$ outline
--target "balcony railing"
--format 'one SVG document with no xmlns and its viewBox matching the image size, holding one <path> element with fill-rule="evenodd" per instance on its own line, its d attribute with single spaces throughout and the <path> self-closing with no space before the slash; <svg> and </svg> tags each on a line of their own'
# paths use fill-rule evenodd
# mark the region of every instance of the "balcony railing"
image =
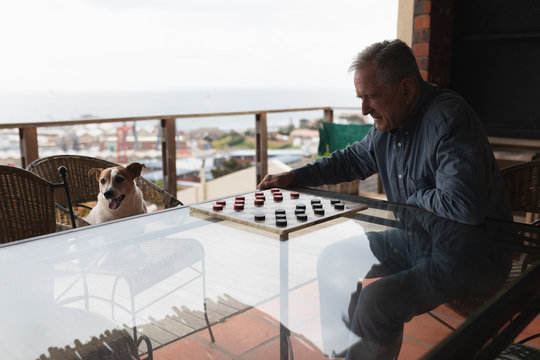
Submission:
<svg viewBox="0 0 540 360">
<path fill-rule="evenodd" d="M 323 122 L 333 122 L 334 110 L 359 110 L 359 108 L 335 107 L 311 107 L 309 108 L 277 109 L 271 110 L 189 114 L 159 115 L 136 117 L 91 119 L 26 123 L 0 123 L 0 129 L 19 129 L 21 165 L 24 169 L 31 162 L 39 158 L 39 148 L 37 132 L 37 128 L 57 126 L 72 126 L 77 125 L 143 121 L 150 120 L 159 120 L 161 129 L 161 143 L 163 178 L 164 188 L 175 197 L 177 193 L 176 162 L 176 119 L 221 117 L 254 115 L 255 127 L 256 177 L 257 184 L 267 174 L 268 150 L 267 114 L 292 112 L 323 111 Z"/>
</svg>

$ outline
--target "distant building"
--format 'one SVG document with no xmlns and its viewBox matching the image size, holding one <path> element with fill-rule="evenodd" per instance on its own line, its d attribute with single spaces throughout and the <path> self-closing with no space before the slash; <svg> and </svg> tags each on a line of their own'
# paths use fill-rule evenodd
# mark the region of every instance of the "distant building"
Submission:
<svg viewBox="0 0 540 360">
<path fill-rule="evenodd" d="M 292 163 L 298 161 L 305 156 L 310 156 L 310 153 L 302 149 L 268 149 L 268 160 L 276 159 L 281 161 L 286 164 Z M 227 152 L 227 156 L 236 160 L 241 163 L 254 163 L 256 154 L 254 149 L 242 149 L 240 150 L 235 150 Z"/>
<path fill-rule="evenodd" d="M 203 183 L 199 184 L 192 187 L 180 190 L 177 194 L 178 199 L 185 204 L 190 204 L 196 202 L 223 197 L 255 190 L 257 184 L 256 182 L 255 167 L 250 167 Z M 276 173 L 288 171 L 292 168 L 278 160 L 272 160 L 268 162 L 268 173 Z"/>
<path fill-rule="evenodd" d="M 298 147 L 311 154 L 317 153 L 318 146 L 319 142 L 319 131 L 311 129 L 296 129 L 291 132 L 290 136 L 292 140 L 292 144 L 294 147 Z"/>
</svg>

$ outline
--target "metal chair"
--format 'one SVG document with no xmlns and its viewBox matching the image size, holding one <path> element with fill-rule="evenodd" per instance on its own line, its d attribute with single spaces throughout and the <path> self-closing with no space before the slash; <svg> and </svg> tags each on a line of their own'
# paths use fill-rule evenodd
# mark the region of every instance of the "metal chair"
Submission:
<svg viewBox="0 0 540 360">
<path fill-rule="evenodd" d="M 71 196 L 71 204 L 77 208 L 81 207 L 91 209 L 87 204 L 96 201 L 99 190 L 99 185 L 93 176 L 88 176 L 88 171 L 92 168 L 107 168 L 119 165 L 103 159 L 77 155 L 56 155 L 38 159 L 34 161 L 27 166 L 27 170 L 49 181 L 57 181 L 59 175 L 53 170 L 60 166 L 64 166 L 69 169 L 70 176 L 69 189 Z M 184 204 L 169 193 L 143 177 L 138 177 L 135 181 L 142 192 L 145 201 L 154 203 L 161 204 L 165 207 L 173 207 Z M 67 221 L 65 213 L 57 212 L 57 222 L 64 223 Z M 59 203 L 66 208 L 67 202 L 63 201 Z"/>
<path fill-rule="evenodd" d="M 123 247 L 109 253 L 96 264 L 88 269 L 89 273 L 97 275 L 111 276 L 115 279 L 110 299 L 96 296 L 94 297 L 111 303 L 112 318 L 115 319 L 116 308 L 131 314 L 133 325 L 133 337 L 137 342 L 139 334 L 136 325 L 136 318 L 139 312 L 152 305 L 157 303 L 178 290 L 200 278 L 202 282 L 202 291 L 204 318 L 212 343 L 215 340 L 208 317 L 206 299 L 205 255 L 203 246 L 198 240 L 186 238 L 182 239 L 170 239 L 165 236 L 161 239 L 136 243 Z M 177 284 L 173 289 L 169 289 L 162 295 L 156 288 L 155 292 L 156 298 L 149 300 L 147 295 L 145 305 L 136 304 L 136 297 L 162 281 L 172 277 L 185 270 L 189 270 L 191 274 L 188 278 Z M 123 304 L 117 299 L 119 283 L 127 284 L 129 304 Z M 200 262 L 200 270 L 195 266 Z"/>
<path fill-rule="evenodd" d="M 66 180 L 66 167 L 57 168 L 60 183 L 52 183 L 21 168 L 0 165 L 0 243 L 4 243 L 54 232 L 76 226 L 71 207 L 67 206 L 68 210 L 62 209 L 70 214 L 67 223 L 57 225 L 55 214 L 55 203 L 59 202 L 68 203 L 69 195 L 68 186 Z"/>
</svg>

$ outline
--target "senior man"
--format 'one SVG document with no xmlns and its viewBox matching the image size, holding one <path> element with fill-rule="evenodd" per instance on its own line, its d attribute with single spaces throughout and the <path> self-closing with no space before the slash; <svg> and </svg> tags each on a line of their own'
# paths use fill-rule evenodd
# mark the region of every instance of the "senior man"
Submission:
<svg viewBox="0 0 540 360">
<path fill-rule="evenodd" d="M 379 172 L 387 198 L 391 202 L 414 205 L 449 219 L 468 224 L 479 224 L 486 218 L 512 220 L 512 214 L 502 177 L 498 169 L 486 135 L 478 118 L 466 101 L 453 91 L 440 88 L 423 80 L 411 49 L 401 39 L 374 43 L 359 53 L 349 69 L 354 72 L 354 84 L 358 98 L 362 100 L 362 113 L 373 118 L 374 126 L 364 138 L 343 150 L 335 152 L 328 157 L 318 159 L 312 163 L 285 173 L 268 175 L 258 184 L 259 189 L 296 185 L 301 186 L 313 186 L 363 179 Z"/>
</svg>

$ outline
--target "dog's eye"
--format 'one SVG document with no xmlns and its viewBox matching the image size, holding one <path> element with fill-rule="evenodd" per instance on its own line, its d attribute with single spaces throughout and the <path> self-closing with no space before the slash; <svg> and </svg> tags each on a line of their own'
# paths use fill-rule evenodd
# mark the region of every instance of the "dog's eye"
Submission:
<svg viewBox="0 0 540 360">
<path fill-rule="evenodd" d="M 117 183 L 122 183 L 120 182 L 124 181 L 124 178 L 118 177 L 116 177 L 115 180 Z"/>
<path fill-rule="evenodd" d="M 105 178 L 101 178 L 100 181 L 101 184 L 105 184 L 106 183 L 106 179 Z"/>
</svg>

